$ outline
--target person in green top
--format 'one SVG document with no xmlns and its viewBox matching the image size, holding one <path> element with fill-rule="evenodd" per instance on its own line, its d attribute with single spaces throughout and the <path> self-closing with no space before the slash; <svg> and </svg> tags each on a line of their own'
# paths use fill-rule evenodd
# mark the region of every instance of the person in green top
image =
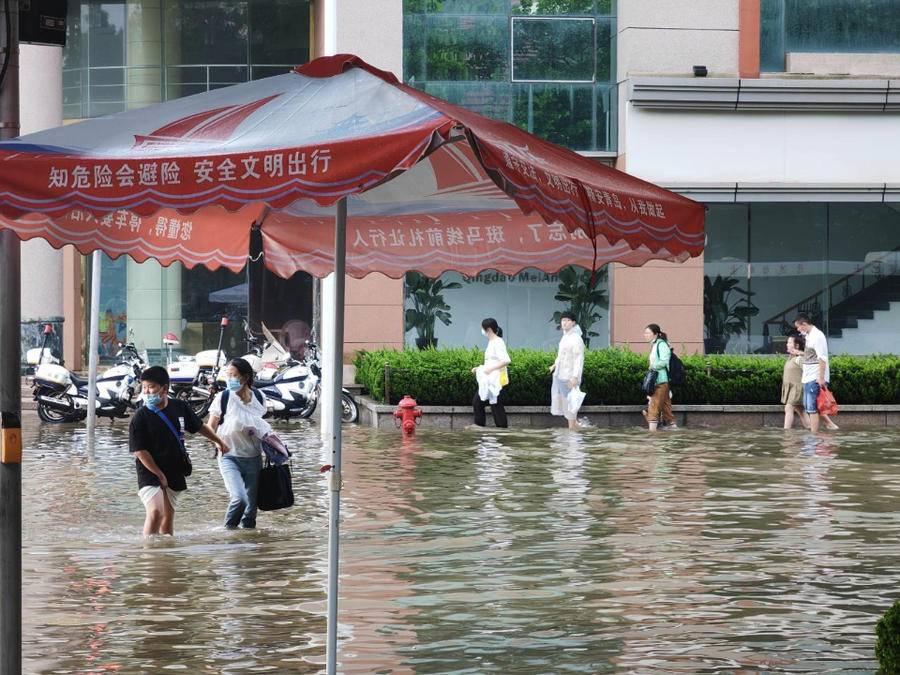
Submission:
<svg viewBox="0 0 900 675">
<path fill-rule="evenodd" d="M 669 429 L 677 429 L 676 421 L 672 411 L 669 384 L 668 371 L 671 352 L 666 335 L 657 324 L 648 324 L 644 331 L 645 340 L 650 343 L 649 360 L 650 369 L 657 371 L 657 382 L 653 393 L 649 398 L 647 414 L 649 430 L 656 431 L 660 417 Z"/>
</svg>

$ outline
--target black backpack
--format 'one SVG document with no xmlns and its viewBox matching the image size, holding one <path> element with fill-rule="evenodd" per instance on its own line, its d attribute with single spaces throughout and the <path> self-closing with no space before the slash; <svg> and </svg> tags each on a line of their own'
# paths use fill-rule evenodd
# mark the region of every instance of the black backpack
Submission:
<svg viewBox="0 0 900 675">
<path fill-rule="evenodd" d="M 684 365 L 680 358 L 673 351 L 670 346 L 671 353 L 668 370 L 668 377 L 670 385 L 679 386 L 685 382 L 685 374 Z"/>
<path fill-rule="evenodd" d="M 223 390 L 220 405 L 219 425 L 221 425 L 224 421 L 226 411 L 230 396 L 230 392 L 227 388 Z M 265 406 L 264 395 L 260 390 L 251 387 L 251 390 L 258 401 Z"/>
</svg>

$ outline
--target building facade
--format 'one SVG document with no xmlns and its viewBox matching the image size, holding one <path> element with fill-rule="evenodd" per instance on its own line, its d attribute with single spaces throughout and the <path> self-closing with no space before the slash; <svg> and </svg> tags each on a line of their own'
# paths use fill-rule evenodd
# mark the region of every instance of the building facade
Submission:
<svg viewBox="0 0 900 675">
<path fill-rule="evenodd" d="M 69 42 L 62 58 L 62 109 L 67 120 L 105 114 L 273 74 L 317 55 L 351 51 L 421 89 L 477 111 L 516 124 L 550 140 L 708 204 L 706 255 L 682 264 L 655 262 L 638 269 L 612 265 L 600 277 L 590 347 L 620 345 L 640 349 L 643 326 L 658 322 L 686 352 L 767 353 L 781 349 L 793 315 L 807 310 L 831 336 L 833 352 L 868 353 L 893 351 L 900 318 L 900 110 L 900 69 L 900 4 L 895 0 L 801 2 L 797 0 L 424 0 L 252 0 L 244 1 L 132 0 L 116 3 L 83 1 L 70 3 Z M 188 352 L 215 341 L 220 314 L 234 318 L 230 352 L 239 350 L 241 318 L 299 334 L 313 322 L 317 286 L 303 273 L 283 283 L 251 263 L 242 275 L 118 260 L 104 263 L 100 330 L 109 345 L 132 329 L 140 346 L 157 350 L 165 333 L 176 332 Z M 572 274 L 551 275 L 525 270 L 510 277 L 487 271 L 474 278 L 445 274 L 452 323 L 435 327 L 440 346 L 477 346 L 481 317 L 496 316 L 511 346 L 553 347 L 559 336 L 551 319 L 573 289 Z M 415 344 L 416 329 L 404 325 L 404 282 L 372 274 L 364 280 L 347 279 L 346 350 Z M 62 309 L 73 358 L 84 313 L 73 293 Z M 61 267 L 69 282 L 78 276 L 79 257 L 70 252 Z"/>
</svg>

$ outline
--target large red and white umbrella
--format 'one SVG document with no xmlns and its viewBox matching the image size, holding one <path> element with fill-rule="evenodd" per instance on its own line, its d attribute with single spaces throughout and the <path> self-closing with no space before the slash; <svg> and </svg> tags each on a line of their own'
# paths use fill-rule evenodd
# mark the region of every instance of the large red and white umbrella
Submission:
<svg viewBox="0 0 900 675">
<path fill-rule="evenodd" d="M 338 518 L 340 499 L 340 400 L 344 273 L 383 272 L 395 277 L 412 268 L 433 276 L 450 268 L 470 275 L 487 268 L 510 272 L 532 266 L 552 272 L 567 264 L 596 265 L 615 260 L 637 265 L 652 259 L 682 260 L 701 253 L 704 242 L 704 206 L 537 138 L 508 124 L 488 119 L 399 83 L 395 77 L 349 54 L 318 59 L 286 74 L 0 142 L 0 225 L 24 239 L 41 236 L 55 246 L 74 244 L 83 253 L 99 250 L 110 255 L 240 270 L 246 263 L 251 226 L 262 229 L 266 266 L 285 277 L 300 269 L 319 275 L 335 271 L 337 322 L 330 348 L 333 359 L 331 414 L 332 462 L 328 605 L 328 672 L 336 668 Z"/>
</svg>

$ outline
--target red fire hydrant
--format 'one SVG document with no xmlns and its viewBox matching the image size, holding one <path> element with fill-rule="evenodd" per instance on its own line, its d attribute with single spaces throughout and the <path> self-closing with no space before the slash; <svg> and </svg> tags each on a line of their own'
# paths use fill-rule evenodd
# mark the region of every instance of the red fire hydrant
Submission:
<svg viewBox="0 0 900 675">
<path fill-rule="evenodd" d="M 418 407 L 416 401 L 408 395 L 404 395 L 393 414 L 395 418 L 395 423 L 398 427 L 402 427 L 404 433 L 409 434 L 413 434 L 418 423 L 422 415 L 421 411 Z"/>
</svg>

